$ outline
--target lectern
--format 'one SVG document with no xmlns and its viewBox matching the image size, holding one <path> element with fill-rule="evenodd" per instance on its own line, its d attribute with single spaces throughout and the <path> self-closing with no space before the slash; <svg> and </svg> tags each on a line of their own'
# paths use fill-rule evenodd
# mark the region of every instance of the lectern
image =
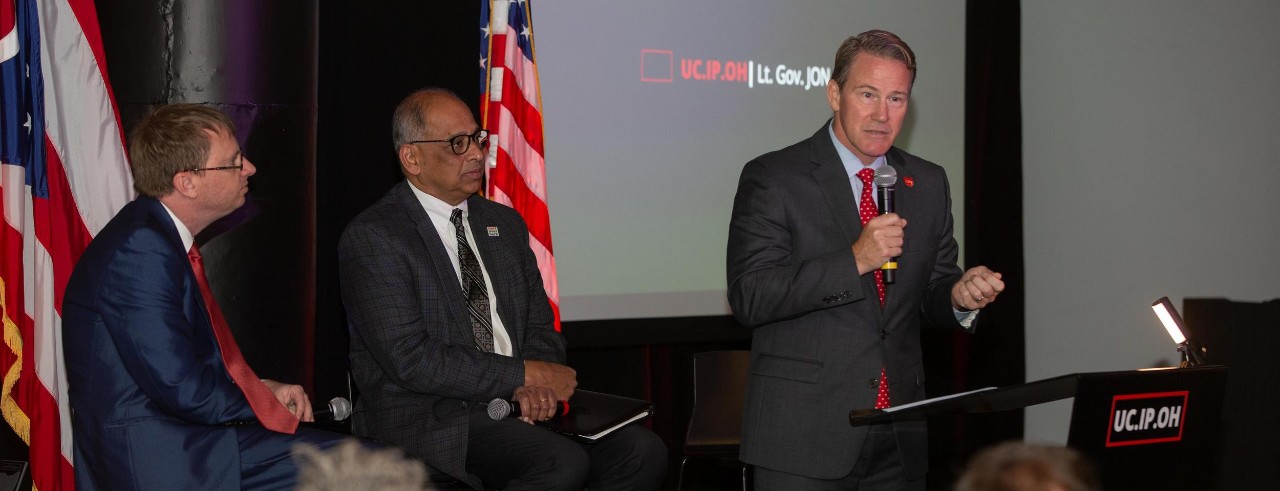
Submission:
<svg viewBox="0 0 1280 491">
<path fill-rule="evenodd" d="M 1216 477 L 1217 448 L 1227 372 L 1223 366 L 1072 374 L 1003 388 L 993 388 L 928 400 L 885 410 L 852 410 L 849 422 L 855 426 L 921 419 L 934 415 L 1012 410 L 1071 397 L 1075 397 L 1067 445 L 1086 455 L 1094 462 L 1106 489 L 1211 489 Z"/>
</svg>

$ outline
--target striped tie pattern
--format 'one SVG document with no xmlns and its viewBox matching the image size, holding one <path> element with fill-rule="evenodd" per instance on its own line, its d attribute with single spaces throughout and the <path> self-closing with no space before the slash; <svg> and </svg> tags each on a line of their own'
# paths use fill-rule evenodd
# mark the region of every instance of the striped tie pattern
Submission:
<svg viewBox="0 0 1280 491">
<path fill-rule="evenodd" d="M 490 313 L 489 297 L 485 280 L 477 258 L 468 244 L 465 226 L 460 209 L 453 209 L 450 219 L 455 228 L 458 245 L 459 266 L 462 274 L 461 281 L 477 349 L 486 352 L 494 352 L 494 345 Z"/>
</svg>

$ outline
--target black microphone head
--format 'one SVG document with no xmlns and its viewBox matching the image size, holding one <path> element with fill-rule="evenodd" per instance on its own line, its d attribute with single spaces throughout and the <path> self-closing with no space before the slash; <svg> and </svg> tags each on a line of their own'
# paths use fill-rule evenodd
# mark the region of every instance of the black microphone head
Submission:
<svg viewBox="0 0 1280 491">
<path fill-rule="evenodd" d="M 495 398 L 488 404 L 486 409 L 489 416 L 493 421 L 501 420 L 509 416 L 512 412 L 512 407 L 509 402 L 501 398 Z"/>
<path fill-rule="evenodd" d="M 352 414 L 352 404 L 348 399 L 341 397 L 335 397 L 329 401 L 330 408 L 332 411 L 332 419 L 335 421 L 343 421 Z"/>
<path fill-rule="evenodd" d="M 897 171 L 890 165 L 886 164 L 875 170 L 873 180 L 874 187 L 890 187 L 894 186 L 897 180 Z"/>
</svg>

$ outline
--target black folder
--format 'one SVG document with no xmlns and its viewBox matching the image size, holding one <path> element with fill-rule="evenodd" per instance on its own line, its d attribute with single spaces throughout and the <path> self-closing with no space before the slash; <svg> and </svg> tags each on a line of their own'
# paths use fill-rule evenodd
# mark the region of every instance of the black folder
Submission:
<svg viewBox="0 0 1280 491">
<path fill-rule="evenodd" d="M 580 441 L 593 442 L 628 424 L 652 415 L 654 408 L 653 402 L 609 394 L 579 389 L 575 391 L 569 402 L 568 414 L 557 415 L 549 420 L 538 424 Z"/>
</svg>

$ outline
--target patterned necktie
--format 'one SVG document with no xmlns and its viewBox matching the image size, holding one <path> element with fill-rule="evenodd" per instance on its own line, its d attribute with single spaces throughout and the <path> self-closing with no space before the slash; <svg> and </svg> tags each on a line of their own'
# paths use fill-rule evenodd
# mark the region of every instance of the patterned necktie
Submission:
<svg viewBox="0 0 1280 491">
<path fill-rule="evenodd" d="M 859 171 L 856 175 L 863 183 L 859 207 L 859 214 L 862 226 L 866 226 L 869 221 L 879 215 L 879 210 L 872 196 L 872 183 L 874 172 L 871 168 L 867 167 Z M 882 366 L 875 409 L 883 409 L 890 406 L 890 402 L 886 372 Z M 883 273 L 882 269 L 876 269 L 874 273 L 876 288 L 881 307 L 883 308 L 885 300 L 885 285 L 883 279 Z"/>
<path fill-rule="evenodd" d="M 477 349 L 486 352 L 494 352 L 494 345 L 490 313 L 489 299 L 486 283 L 477 258 L 469 246 L 466 238 L 465 227 L 460 209 L 453 209 L 450 220 L 455 227 L 458 245 L 459 264 L 462 275 L 462 287 L 466 301 Z"/>
<path fill-rule="evenodd" d="M 294 434 L 299 423 L 298 417 L 291 413 L 285 405 L 278 400 L 267 385 L 259 379 L 252 369 L 248 366 L 211 292 L 204 270 L 201 256 L 194 243 L 188 253 L 188 257 L 207 308 L 215 337 L 218 343 L 224 363 L 235 384 L 240 388 L 263 427 L 281 433 Z"/>
<path fill-rule="evenodd" d="M 873 198 L 872 193 L 873 184 L 872 183 L 874 172 L 871 168 L 864 168 L 855 175 L 861 180 L 863 185 L 861 195 L 859 207 L 859 214 L 862 226 L 865 227 L 869 221 L 879 215 L 879 210 Z M 885 299 L 885 285 L 883 279 L 883 271 L 877 268 L 874 272 L 876 287 L 881 306 L 883 307 Z"/>
</svg>

